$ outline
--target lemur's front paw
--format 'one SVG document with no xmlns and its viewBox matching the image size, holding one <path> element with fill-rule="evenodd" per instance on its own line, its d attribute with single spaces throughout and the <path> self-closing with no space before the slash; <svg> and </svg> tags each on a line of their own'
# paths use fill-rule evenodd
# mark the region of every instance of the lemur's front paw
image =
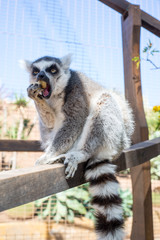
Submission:
<svg viewBox="0 0 160 240">
<path fill-rule="evenodd" d="M 74 176 L 78 166 L 79 160 L 79 158 L 73 153 L 65 153 L 67 154 L 63 154 L 56 157 L 48 156 L 45 154 L 40 157 L 36 162 L 35 165 L 51 164 L 56 163 L 63 163 L 64 161 L 64 165 L 66 165 L 65 173 L 66 175 L 66 179 L 71 178 Z"/>
<path fill-rule="evenodd" d="M 27 89 L 28 96 L 34 100 L 39 99 L 43 98 L 42 97 L 42 90 L 43 90 L 39 84 L 37 83 L 33 84 L 31 84 Z"/>
<path fill-rule="evenodd" d="M 44 154 L 40 157 L 40 158 L 36 160 L 35 165 L 41 165 L 48 164 L 59 163 L 63 163 L 64 161 L 64 157 L 62 156 L 61 158 L 61 155 L 57 157 L 51 157 L 50 155 Z"/>
<path fill-rule="evenodd" d="M 67 154 L 63 154 L 56 157 L 52 157 L 48 158 L 47 162 L 46 162 L 47 164 L 60 163 L 64 163 L 64 164 L 66 167 L 65 171 L 66 177 L 66 179 L 71 178 L 74 176 L 78 166 L 79 161 L 78 161 L 79 159 L 72 153 L 65 153 Z"/>
<path fill-rule="evenodd" d="M 64 155 L 65 161 L 64 159 L 64 163 L 66 166 L 65 172 L 66 176 L 66 179 L 71 178 L 73 178 L 78 167 L 79 160 L 78 159 L 75 155 L 71 153 L 68 153 Z"/>
</svg>

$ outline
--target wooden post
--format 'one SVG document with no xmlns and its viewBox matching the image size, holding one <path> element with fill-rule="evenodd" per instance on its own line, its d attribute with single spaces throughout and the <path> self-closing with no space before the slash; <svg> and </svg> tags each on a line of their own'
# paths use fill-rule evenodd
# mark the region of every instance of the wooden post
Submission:
<svg viewBox="0 0 160 240">
<path fill-rule="evenodd" d="M 133 142 L 134 144 L 148 139 L 148 129 L 146 121 L 145 116 L 143 105 L 141 84 L 140 67 L 141 66 L 137 67 L 136 63 L 132 61 L 133 57 L 140 57 L 140 40 L 141 18 L 141 11 L 138 5 L 130 5 L 128 11 L 122 15 L 122 25 L 123 47 L 124 68 L 125 86 L 125 94 L 133 110 L 135 118 L 136 125 L 135 130 L 133 137 Z M 151 189 L 150 166 L 150 161 L 139 166 L 131 168 L 132 187 L 133 193 L 133 221 L 131 237 L 132 240 L 153 240 L 153 230 L 152 207 Z"/>
</svg>

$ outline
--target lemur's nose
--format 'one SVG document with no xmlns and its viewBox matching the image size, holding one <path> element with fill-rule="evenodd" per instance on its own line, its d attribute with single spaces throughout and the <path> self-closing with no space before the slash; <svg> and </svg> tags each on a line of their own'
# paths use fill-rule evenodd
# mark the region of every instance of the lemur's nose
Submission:
<svg viewBox="0 0 160 240">
<path fill-rule="evenodd" d="M 37 77 L 37 80 L 41 80 L 45 78 L 46 76 L 44 71 L 40 71 Z"/>
</svg>

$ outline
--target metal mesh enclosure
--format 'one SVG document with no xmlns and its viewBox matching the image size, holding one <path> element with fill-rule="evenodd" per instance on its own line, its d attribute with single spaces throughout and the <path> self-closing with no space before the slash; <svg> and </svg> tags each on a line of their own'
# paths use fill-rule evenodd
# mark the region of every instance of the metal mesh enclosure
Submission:
<svg viewBox="0 0 160 240">
<path fill-rule="evenodd" d="M 18 139 L 39 140 L 38 118 L 32 101 L 27 98 L 26 89 L 29 86 L 28 75 L 24 70 L 19 67 L 18 61 L 21 59 L 34 60 L 39 57 L 46 55 L 60 57 L 68 53 L 73 53 L 73 62 L 71 67 L 85 73 L 90 77 L 104 86 L 111 89 L 115 89 L 123 94 L 124 90 L 124 82 L 122 48 L 121 27 L 121 15 L 100 2 L 96 0 L 14 0 L 0 0 L 0 36 L 1 40 L 0 51 L 0 64 L 1 68 L 0 83 L 0 133 L 1 139 Z M 89 203 L 90 196 L 80 197 L 78 201 L 81 207 L 85 206 L 87 217 L 80 212 L 75 214 L 74 222 L 68 222 L 65 218 L 57 220 L 53 218 L 53 212 L 57 203 L 63 208 L 65 204 L 60 199 L 64 198 L 64 196 L 59 195 L 59 199 L 54 196 L 13 209 L 0 213 L 0 240 L 48 240 L 52 239 L 59 240 L 69 240 L 96 239 L 91 209 Z M 146 56 L 143 52 L 143 49 L 147 44 L 150 39 L 156 49 L 160 49 L 160 41 L 157 37 L 143 29 L 141 30 L 141 45 L 142 59 L 141 63 L 143 96 L 144 101 L 148 118 L 151 119 L 151 108 L 155 105 L 159 105 L 159 94 L 160 90 L 159 79 L 160 70 L 152 70 L 152 65 L 146 61 Z M 14 152 L 0 152 L 0 171 L 6 171 L 11 169 L 28 167 L 33 166 L 35 161 L 42 153 Z M 126 214 L 126 221 L 125 225 L 126 233 L 126 239 L 130 238 L 132 222 L 132 193 L 131 180 L 129 172 L 123 172 L 118 176 L 122 189 L 122 195 L 124 199 L 124 206 Z M 155 239 L 160 239 L 159 222 L 160 224 L 160 176 L 152 180 L 153 202 L 154 226 Z M 160 0 L 132 0 L 131 3 L 135 4 L 139 4 L 142 9 L 157 18 L 160 16 Z M 158 53 L 150 57 L 158 67 L 160 65 L 160 55 Z M 26 105 L 17 105 L 20 100 Z M 69 199 L 73 198 L 69 194 Z M 82 190 L 81 195 L 85 194 Z M 84 190 L 85 186 L 80 189 Z"/>
</svg>

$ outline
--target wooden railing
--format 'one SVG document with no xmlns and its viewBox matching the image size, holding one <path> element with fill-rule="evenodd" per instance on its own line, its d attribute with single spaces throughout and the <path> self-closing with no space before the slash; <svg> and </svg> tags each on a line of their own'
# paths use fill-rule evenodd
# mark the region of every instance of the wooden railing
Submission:
<svg viewBox="0 0 160 240">
<path fill-rule="evenodd" d="M 141 17 L 142 27 L 143 27 L 149 31 L 153 33 L 159 37 L 160 37 L 160 22 L 155 18 L 148 14 L 142 10 L 141 11 Z M 123 15 L 127 15 L 128 13 L 129 8 L 134 5 L 127 1 L 123 0 L 100 0 L 98 1 L 102 2 L 116 11 L 122 14 Z"/>
<path fill-rule="evenodd" d="M 84 164 L 80 164 L 74 178 L 67 180 L 65 179 L 64 168 L 64 164 L 54 164 L 51 165 L 34 166 L 30 168 L 26 168 L 14 170 L 6 171 L 0 173 L 0 211 L 1 211 L 21 205 L 38 199 L 43 197 L 48 196 L 85 183 L 83 172 L 84 172 Z M 148 161 L 152 158 L 160 154 L 160 138 L 152 140 L 143 142 L 133 145 L 128 149 L 124 151 L 118 159 L 113 163 L 117 165 L 118 171 L 137 166 L 143 163 Z M 41 151 L 39 147 L 39 141 L 30 141 L 8 140 L 0 140 L 0 151 L 14 151 Z M 32 145 L 31 150 L 28 148 Z"/>
</svg>

